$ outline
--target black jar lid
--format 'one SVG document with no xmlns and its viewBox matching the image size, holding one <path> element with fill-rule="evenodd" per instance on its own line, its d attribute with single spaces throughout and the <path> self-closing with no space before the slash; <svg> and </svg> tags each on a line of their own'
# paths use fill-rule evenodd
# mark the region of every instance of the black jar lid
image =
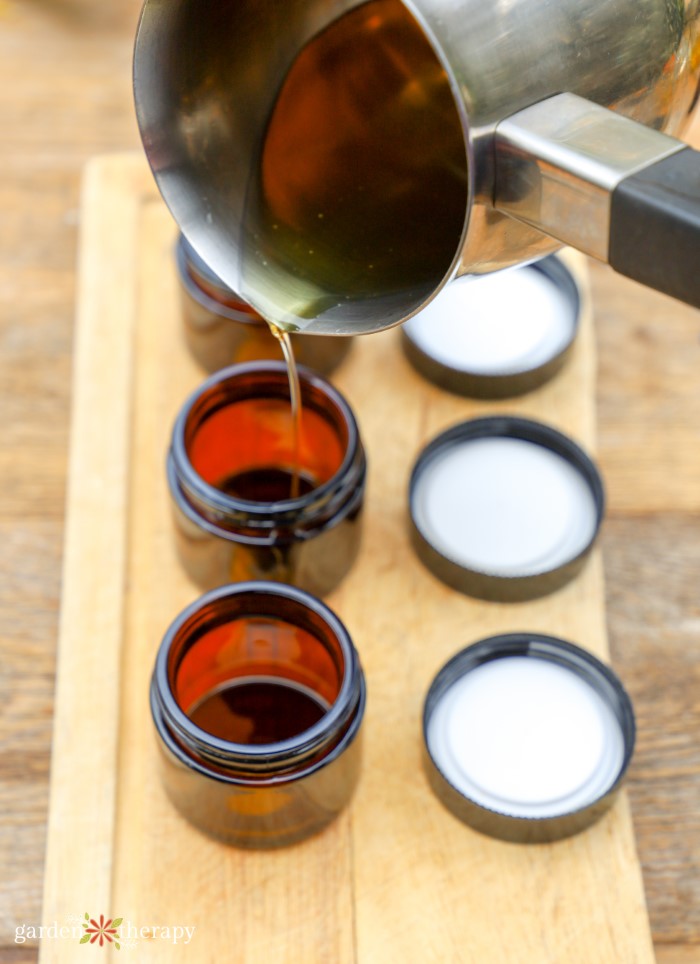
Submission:
<svg viewBox="0 0 700 964">
<path fill-rule="evenodd" d="M 491 637 L 463 649 L 440 670 L 429 689 L 424 706 L 423 725 L 425 769 L 433 791 L 455 816 L 480 832 L 509 841 L 528 843 L 553 841 L 581 831 L 598 819 L 613 803 L 633 753 L 636 726 L 631 701 L 617 676 L 588 651 L 563 640 L 532 632 Z"/>
<path fill-rule="evenodd" d="M 512 416 L 496 416 L 462 422 L 436 437 L 422 452 L 414 465 L 409 488 L 412 543 L 422 561 L 440 580 L 462 592 L 486 600 L 513 602 L 536 598 L 560 588 L 579 572 L 597 536 L 604 511 L 604 491 L 599 472 L 589 457 L 570 438 L 543 423 Z"/>
<path fill-rule="evenodd" d="M 578 329 L 582 296 L 574 277 L 558 257 L 551 256 L 537 263 L 478 277 L 462 277 L 449 283 L 429 305 L 402 326 L 402 346 L 409 361 L 426 379 L 451 392 L 476 398 L 503 398 L 522 394 L 542 385 L 559 371 L 570 354 Z"/>
</svg>

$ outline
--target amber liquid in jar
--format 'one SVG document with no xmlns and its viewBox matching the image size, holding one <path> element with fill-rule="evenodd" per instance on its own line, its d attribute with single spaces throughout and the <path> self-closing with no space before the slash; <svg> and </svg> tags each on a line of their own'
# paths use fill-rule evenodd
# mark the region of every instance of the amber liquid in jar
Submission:
<svg viewBox="0 0 700 964">
<path fill-rule="evenodd" d="M 315 489 L 318 483 L 309 476 L 283 468 L 273 467 L 267 467 L 247 470 L 217 480 L 216 487 L 232 497 L 248 501 L 269 502 L 279 502 L 290 498 L 290 493 L 296 489 L 297 495 L 304 496 Z"/>
<path fill-rule="evenodd" d="M 307 688 L 289 681 L 272 678 L 261 677 L 231 683 L 209 693 L 187 713 L 193 723 L 213 735 L 231 742 L 248 745 L 268 744 L 287 740 L 310 728 L 321 719 L 329 707 Z"/>
<path fill-rule="evenodd" d="M 332 477 L 342 462 L 343 451 L 331 425 L 311 407 L 302 406 L 298 371 L 290 352 L 286 374 L 292 387 L 292 407 L 283 396 L 267 398 L 251 397 L 214 410 L 212 415 L 193 432 L 189 444 L 189 455 L 193 465 L 204 480 L 227 495 L 252 502 L 272 503 L 305 496 Z"/>
</svg>

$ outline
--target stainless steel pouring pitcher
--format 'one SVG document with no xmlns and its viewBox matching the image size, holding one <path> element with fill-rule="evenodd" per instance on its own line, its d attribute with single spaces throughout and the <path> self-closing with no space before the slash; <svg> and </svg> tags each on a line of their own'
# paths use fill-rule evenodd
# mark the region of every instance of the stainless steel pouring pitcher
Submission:
<svg viewBox="0 0 700 964">
<path fill-rule="evenodd" d="M 697 99 L 700 68 L 700 0 L 300 0 L 146 0 L 136 41 L 134 67 L 136 111 L 146 153 L 166 203 L 194 249 L 221 279 L 265 316 L 293 330 L 351 335 L 390 327 L 415 313 L 449 280 L 463 274 L 481 274 L 544 256 L 562 243 L 571 244 L 648 285 L 700 307 L 700 156 L 672 137 L 681 130 Z"/>
</svg>

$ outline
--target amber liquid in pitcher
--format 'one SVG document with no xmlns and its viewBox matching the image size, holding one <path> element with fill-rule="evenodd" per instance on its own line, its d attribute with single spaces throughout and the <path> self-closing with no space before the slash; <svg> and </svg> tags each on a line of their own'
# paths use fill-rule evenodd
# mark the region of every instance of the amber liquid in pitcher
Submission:
<svg viewBox="0 0 700 964">
<path fill-rule="evenodd" d="M 427 297 L 443 280 L 460 245 L 468 197 L 466 152 L 463 132 L 446 73 L 420 28 L 399 0 L 372 0 L 338 19 L 309 42 L 292 63 L 273 106 L 257 163 L 253 164 L 245 216 L 242 264 L 242 294 L 262 316 L 284 330 L 303 330 L 316 316 L 330 319 L 338 304 L 351 311 L 353 300 L 376 302 L 378 317 L 398 299 Z"/>
</svg>

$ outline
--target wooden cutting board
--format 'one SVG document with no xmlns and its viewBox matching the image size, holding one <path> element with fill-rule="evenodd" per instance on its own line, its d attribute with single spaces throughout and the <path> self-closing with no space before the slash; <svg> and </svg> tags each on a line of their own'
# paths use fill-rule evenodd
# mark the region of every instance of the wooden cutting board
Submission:
<svg viewBox="0 0 700 964">
<path fill-rule="evenodd" d="M 459 648 L 494 632 L 529 630 L 564 636 L 607 659 L 602 562 L 597 551 L 575 582 L 547 599 L 513 606 L 476 602 L 445 588 L 420 565 L 408 544 L 405 496 L 409 471 L 418 450 L 442 428 L 468 417 L 504 410 L 547 421 L 577 439 L 588 451 L 595 451 L 595 355 L 591 308 L 586 298 L 578 346 L 565 370 L 551 384 L 515 402 L 479 403 L 450 396 L 422 381 L 403 359 L 396 330 L 357 340 L 335 381 L 355 408 L 371 461 L 363 549 L 352 573 L 328 601 L 345 621 L 361 654 L 369 687 L 362 780 L 351 807 L 319 837 L 279 852 L 238 852 L 199 835 L 172 810 L 159 784 L 147 693 L 155 653 L 167 624 L 198 592 L 179 571 L 172 543 L 164 459 L 172 421 L 186 394 L 204 379 L 183 346 L 173 251 L 175 229 L 140 155 L 98 157 L 87 168 L 84 188 L 71 459 L 44 910 L 45 925 L 89 915 L 122 918 L 137 932 L 141 960 L 211 962 L 473 962 L 477 964 L 630 964 L 655 960 L 626 795 L 598 824 L 575 838 L 549 845 L 522 846 L 491 840 L 461 825 L 434 799 L 420 765 L 420 717 L 424 695 L 436 670 Z M 75 938 L 41 941 L 41 962 L 82 961 Z M 189 945 L 164 938 L 162 927 L 196 927 Z M 573 254 L 570 263 L 586 286 L 585 261 Z"/>
</svg>

